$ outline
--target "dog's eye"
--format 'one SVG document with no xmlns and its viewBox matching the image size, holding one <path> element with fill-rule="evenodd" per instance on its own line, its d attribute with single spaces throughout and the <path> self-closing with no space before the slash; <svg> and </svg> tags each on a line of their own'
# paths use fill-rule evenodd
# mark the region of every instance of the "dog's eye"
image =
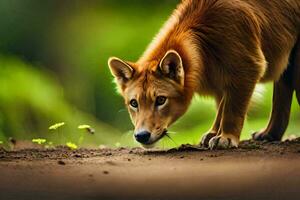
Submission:
<svg viewBox="0 0 300 200">
<path fill-rule="evenodd" d="M 130 105 L 134 108 L 138 108 L 138 103 L 136 99 L 133 99 L 130 101 Z"/>
<path fill-rule="evenodd" d="M 156 99 L 155 105 L 158 106 L 164 105 L 167 99 L 166 97 L 162 96 L 158 96 Z"/>
</svg>

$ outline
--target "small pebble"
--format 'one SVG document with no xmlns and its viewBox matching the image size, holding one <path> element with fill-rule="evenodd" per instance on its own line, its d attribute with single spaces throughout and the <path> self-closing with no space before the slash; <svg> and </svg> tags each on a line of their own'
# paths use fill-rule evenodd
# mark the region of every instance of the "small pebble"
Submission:
<svg viewBox="0 0 300 200">
<path fill-rule="evenodd" d="M 66 163 L 64 161 L 60 160 L 58 162 L 59 165 L 65 165 Z"/>
</svg>

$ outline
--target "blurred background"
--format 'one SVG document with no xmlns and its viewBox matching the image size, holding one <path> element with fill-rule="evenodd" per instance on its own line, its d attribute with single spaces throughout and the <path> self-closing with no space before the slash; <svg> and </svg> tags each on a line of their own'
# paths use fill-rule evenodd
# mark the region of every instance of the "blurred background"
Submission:
<svg viewBox="0 0 300 200">
<path fill-rule="evenodd" d="M 45 0 L 0 0 L 0 7 L 0 142 L 6 143 L 11 137 L 17 140 L 31 140 L 35 138 L 44 138 L 56 144 L 63 144 L 67 142 L 72 142 L 81 146 L 97 146 L 101 145 L 116 146 L 137 146 L 132 137 L 132 126 L 127 112 L 123 105 L 123 100 L 116 92 L 112 77 L 108 69 L 107 60 L 110 56 L 114 56 L 133 61 L 137 60 L 179 1 L 175 0 Z M 187 114 L 182 118 L 171 128 L 170 135 L 173 139 L 164 138 L 159 144 L 163 148 L 175 146 L 185 143 L 197 144 L 203 133 L 209 129 L 215 116 L 215 105 L 213 100 L 209 98 L 195 97 L 194 101 Z M 249 138 L 252 131 L 261 129 L 267 124 L 272 98 L 272 84 L 264 86 L 258 86 L 242 135 L 243 140 Z M 300 134 L 300 116 L 299 107 L 294 100 L 292 118 L 286 136 Z M 95 135 L 87 134 L 76 127 L 82 124 L 87 124 L 95 129 Z M 52 131 L 47 128 L 52 125 L 60 122 L 65 122 L 64 126 Z"/>
</svg>

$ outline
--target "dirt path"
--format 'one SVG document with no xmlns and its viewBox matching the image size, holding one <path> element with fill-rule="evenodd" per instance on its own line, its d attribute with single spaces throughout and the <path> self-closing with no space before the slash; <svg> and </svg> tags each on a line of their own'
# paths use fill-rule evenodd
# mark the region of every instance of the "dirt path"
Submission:
<svg viewBox="0 0 300 200">
<path fill-rule="evenodd" d="M 13 199 L 28 200 L 36 199 L 51 200 L 61 199 L 65 200 L 90 199 L 213 199 L 228 199 L 232 200 L 239 199 L 299 199 L 300 193 L 300 139 L 290 142 L 268 144 L 244 142 L 240 149 L 225 151 L 209 151 L 202 149 L 196 149 L 186 146 L 178 150 L 162 151 L 145 151 L 141 149 L 126 149 L 122 148 L 115 150 L 108 149 L 96 150 L 89 150 L 83 149 L 72 151 L 66 149 L 40 150 L 25 150 L 13 152 L 0 151 L 0 199 L 7 200 Z"/>
</svg>

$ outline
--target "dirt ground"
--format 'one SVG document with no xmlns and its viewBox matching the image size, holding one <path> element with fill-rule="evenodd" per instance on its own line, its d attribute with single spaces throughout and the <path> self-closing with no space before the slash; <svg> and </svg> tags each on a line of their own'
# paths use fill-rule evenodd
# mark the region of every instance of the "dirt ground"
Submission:
<svg viewBox="0 0 300 200">
<path fill-rule="evenodd" d="M 109 149 L 81 149 L 74 151 L 63 148 L 43 150 L 38 149 L 11 151 L 0 150 L 0 200 L 31 200 L 41 199 L 45 200 L 110 199 L 207 199 L 211 200 L 218 199 L 226 199 L 230 200 L 241 199 L 299 199 L 300 193 L 300 139 L 295 140 L 277 143 L 263 143 L 244 141 L 239 149 L 229 150 L 220 150 L 212 151 L 195 147 L 185 146 L 167 151 L 147 151 L 139 148 L 131 149 L 121 148 L 113 150 Z"/>
</svg>

